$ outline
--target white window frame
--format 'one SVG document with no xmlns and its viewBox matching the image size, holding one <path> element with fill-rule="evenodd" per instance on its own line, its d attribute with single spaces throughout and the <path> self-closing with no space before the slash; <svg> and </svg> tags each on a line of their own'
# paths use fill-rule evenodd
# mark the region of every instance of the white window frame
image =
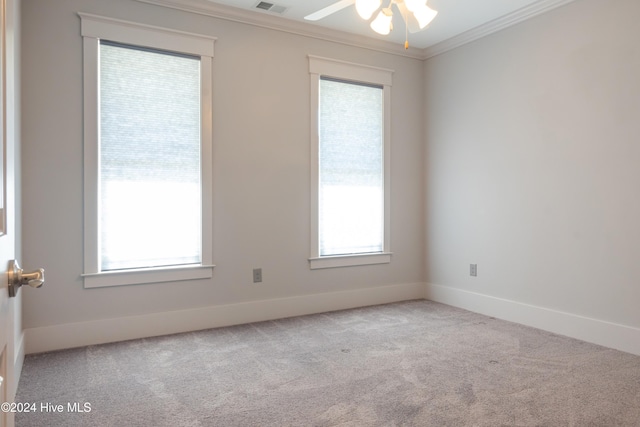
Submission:
<svg viewBox="0 0 640 427">
<path fill-rule="evenodd" d="M 311 214 L 310 256 L 309 265 L 311 269 L 316 269 L 390 263 L 392 254 L 391 249 L 390 214 L 390 121 L 391 115 L 390 100 L 393 70 L 357 64 L 348 62 L 309 55 L 310 91 L 310 128 L 311 154 L 310 165 L 311 173 L 310 184 L 311 204 L 310 208 Z M 382 86 L 384 109 L 383 127 L 384 209 L 384 222 L 383 251 L 374 253 L 320 256 L 319 241 L 319 92 L 320 79 L 322 76 L 343 80 Z"/>
<path fill-rule="evenodd" d="M 84 271 L 82 275 L 85 288 L 127 285 L 211 278 L 213 273 L 213 248 L 212 152 L 212 62 L 215 38 L 208 36 L 178 31 L 83 13 L 78 13 L 81 19 L 81 34 L 83 38 L 84 108 Z M 117 271 L 100 271 L 99 213 L 99 53 L 100 39 L 126 44 L 193 55 L 200 58 L 201 88 L 201 145 L 202 257 L 200 265 L 153 268 L 132 269 Z"/>
</svg>

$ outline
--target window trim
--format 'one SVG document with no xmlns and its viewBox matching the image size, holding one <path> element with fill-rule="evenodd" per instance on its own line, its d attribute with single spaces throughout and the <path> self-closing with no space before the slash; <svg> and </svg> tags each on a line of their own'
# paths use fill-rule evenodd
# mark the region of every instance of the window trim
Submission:
<svg viewBox="0 0 640 427">
<path fill-rule="evenodd" d="M 309 55 L 310 91 L 310 196 L 310 222 L 311 226 L 310 239 L 310 257 L 308 258 L 310 269 L 317 269 L 390 263 L 392 254 L 391 249 L 390 210 L 390 180 L 391 100 L 390 102 L 393 70 Z M 342 255 L 320 256 L 319 244 L 319 94 L 320 76 L 329 77 L 342 80 L 382 86 L 384 107 L 383 130 L 384 139 L 383 144 L 384 192 L 384 221 L 383 250 L 380 252 Z"/>
<path fill-rule="evenodd" d="M 83 38 L 83 53 L 84 149 L 84 271 L 82 275 L 85 288 L 89 288 L 211 278 L 213 274 L 213 210 L 212 187 L 213 165 L 212 154 L 212 65 L 215 37 L 178 31 L 78 12 L 81 19 L 81 34 Z M 200 57 L 201 85 L 201 147 L 202 255 L 201 264 L 170 267 L 136 269 L 104 272 L 100 270 L 99 222 L 99 175 L 99 49 L 100 39 L 131 45 L 189 54 Z"/>
</svg>

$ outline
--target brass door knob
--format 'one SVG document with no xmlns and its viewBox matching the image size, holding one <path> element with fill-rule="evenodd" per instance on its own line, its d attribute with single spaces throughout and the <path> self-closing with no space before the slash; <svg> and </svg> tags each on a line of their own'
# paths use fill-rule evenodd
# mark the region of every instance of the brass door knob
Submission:
<svg viewBox="0 0 640 427">
<path fill-rule="evenodd" d="M 16 260 L 9 261 L 8 276 L 9 297 L 15 297 L 19 288 L 23 285 L 28 285 L 34 288 L 38 288 L 42 286 L 45 280 L 44 275 L 44 268 L 39 268 L 33 272 L 25 273 Z"/>
</svg>

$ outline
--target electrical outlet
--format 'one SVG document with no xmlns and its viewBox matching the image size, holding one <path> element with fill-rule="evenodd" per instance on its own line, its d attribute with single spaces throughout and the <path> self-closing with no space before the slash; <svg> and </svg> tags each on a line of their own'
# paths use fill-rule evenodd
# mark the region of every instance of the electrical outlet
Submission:
<svg viewBox="0 0 640 427">
<path fill-rule="evenodd" d="M 476 277 L 477 275 L 477 264 L 470 264 L 470 276 Z"/>
<path fill-rule="evenodd" d="M 256 268 L 254 269 L 253 270 L 253 282 L 255 283 L 262 282 L 262 269 L 260 268 Z"/>
</svg>

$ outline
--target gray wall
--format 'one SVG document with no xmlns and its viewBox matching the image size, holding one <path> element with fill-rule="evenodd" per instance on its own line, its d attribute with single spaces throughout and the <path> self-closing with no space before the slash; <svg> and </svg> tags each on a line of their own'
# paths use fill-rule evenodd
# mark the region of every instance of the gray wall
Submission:
<svg viewBox="0 0 640 427">
<path fill-rule="evenodd" d="M 39 291 L 25 292 L 24 321 L 27 332 L 39 329 L 43 338 L 57 325 L 94 325 L 86 328 L 54 328 L 57 333 L 79 330 L 87 336 L 102 328 L 128 324 L 129 316 L 144 316 L 148 323 L 156 321 L 152 314 L 247 303 L 282 301 L 270 315 L 285 311 L 290 297 L 307 297 L 308 312 L 341 295 L 336 291 L 375 292 L 391 285 L 426 284 L 426 296 L 449 292 L 455 297 L 440 300 L 535 325 L 562 332 L 552 324 L 557 318 L 575 328 L 565 333 L 608 344 L 606 336 L 629 332 L 633 338 L 640 336 L 640 270 L 637 260 L 640 254 L 640 146 L 637 141 L 640 128 L 640 53 L 638 48 L 640 5 L 636 0 L 580 0 L 423 62 L 401 57 L 125 0 L 24 0 L 22 53 L 23 181 L 23 265 L 46 267 L 48 283 Z M 84 290 L 82 284 L 82 59 L 77 10 L 217 36 L 214 64 L 214 279 Z M 309 102 L 308 54 L 395 69 L 392 97 L 392 264 L 310 271 L 307 264 L 309 237 Z M 264 283 L 251 283 L 251 268 L 263 267 Z M 478 278 L 469 277 L 469 263 L 478 263 Z M 588 336 L 591 324 L 600 327 L 600 337 Z M 501 301 L 502 313 L 486 301 Z M 626 340 L 620 334 L 615 345 Z M 207 318 L 211 311 L 197 312 Z"/>
<path fill-rule="evenodd" d="M 579 0 L 558 9 L 429 60 L 425 62 L 426 180 L 426 281 L 442 291 L 460 290 L 636 328 L 640 327 L 640 188 L 640 49 L 639 2 L 635 0 Z M 478 263 L 478 278 L 469 277 L 469 263 Z"/>
<path fill-rule="evenodd" d="M 125 0 L 23 0 L 23 235 L 24 265 L 46 267 L 47 282 L 42 289 L 25 293 L 24 324 L 26 329 L 245 302 L 417 283 L 423 281 L 423 184 L 421 180 L 423 149 L 423 61 L 367 50 Z M 80 275 L 83 270 L 83 233 L 82 44 L 78 11 L 215 36 L 213 124 L 214 150 L 214 279 L 85 290 Z M 310 271 L 308 267 L 309 245 L 309 93 L 308 54 L 395 69 L 392 97 L 392 259 L 392 264 Z M 263 284 L 252 284 L 253 267 L 263 267 Z"/>
</svg>

